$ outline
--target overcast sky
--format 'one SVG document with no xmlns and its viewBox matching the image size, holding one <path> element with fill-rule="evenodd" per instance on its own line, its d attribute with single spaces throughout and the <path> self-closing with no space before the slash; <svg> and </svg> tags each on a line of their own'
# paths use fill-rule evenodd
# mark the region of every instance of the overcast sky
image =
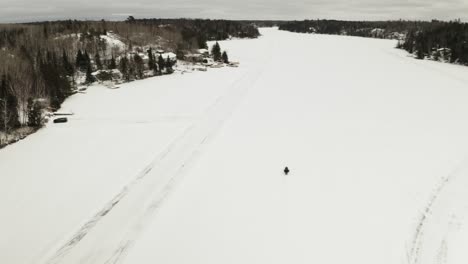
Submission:
<svg viewBox="0 0 468 264">
<path fill-rule="evenodd" d="M 95 19 L 122 20 L 131 15 L 137 18 L 177 18 L 181 17 L 198 18 L 251 19 L 280 19 L 285 20 L 296 19 L 300 20 L 304 19 L 327 18 L 357 20 L 419 19 L 427 20 L 435 18 L 445 20 L 451 20 L 459 18 L 468 22 L 468 0 L 0 0 L 0 22 L 19 22 L 64 19 Z"/>
</svg>

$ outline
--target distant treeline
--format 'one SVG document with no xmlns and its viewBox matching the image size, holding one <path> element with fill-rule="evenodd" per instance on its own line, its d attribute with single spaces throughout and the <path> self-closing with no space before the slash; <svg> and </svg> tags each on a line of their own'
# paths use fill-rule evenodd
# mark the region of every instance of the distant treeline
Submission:
<svg viewBox="0 0 468 264">
<path fill-rule="evenodd" d="M 260 34 L 257 28 L 253 23 L 246 21 L 215 20 L 205 19 L 132 19 L 130 18 L 129 20 L 135 23 L 154 26 L 162 26 L 171 25 L 181 29 L 181 32 L 185 39 L 196 38 L 204 38 L 201 42 L 208 40 L 224 40 L 230 37 L 243 38 L 257 38 Z"/>
<path fill-rule="evenodd" d="M 424 24 L 428 24 L 431 22 L 417 21 L 407 21 L 403 20 L 393 21 L 350 21 L 328 20 L 305 20 L 303 21 L 292 21 L 284 23 L 279 26 L 279 30 L 285 30 L 293 32 L 306 33 L 328 34 L 337 35 L 343 35 L 378 38 L 393 38 L 391 39 L 399 38 L 401 33 L 402 35 L 409 30 L 413 30 L 419 28 Z"/>
<path fill-rule="evenodd" d="M 76 90 L 76 77 L 86 76 L 86 82 L 93 81 L 92 71 L 100 70 L 119 69 L 126 80 L 143 78 L 142 69 L 151 69 L 157 74 L 170 73 L 172 65 L 170 61 L 156 55 L 155 49 L 173 52 L 182 57 L 185 53 L 201 48 L 207 48 L 206 40 L 222 40 L 231 37 L 245 37 L 254 38 L 260 34 L 253 24 L 239 21 L 174 19 L 137 19 L 130 17 L 125 21 L 81 21 L 73 20 L 17 24 L 8 24 L 0 25 L 0 131 L 10 130 L 25 124 L 33 126 L 39 125 L 35 120 L 37 104 L 44 104 L 45 100 L 52 109 L 57 109 L 66 98 Z M 143 66 L 142 53 L 147 53 L 149 60 Z M 140 50 L 135 53 L 135 46 Z M 154 47 L 153 51 L 145 49 Z"/>
<path fill-rule="evenodd" d="M 393 21 L 349 21 L 327 20 L 305 20 L 303 21 L 294 21 L 284 22 L 279 24 L 279 29 L 293 32 L 344 35 L 365 37 L 395 39 L 399 39 L 398 47 L 406 50 L 420 59 L 424 58 L 468 65 L 468 24 L 457 21 L 446 22 L 437 20 L 427 21 L 407 21 L 403 20 Z"/>
<path fill-rule="evenodd" d="M 280 20 L 242 20 L 242 22 L 253 24 L 257 26 L 258 27 L 278 27 L 286 23 L 290 23 L 292 21 Z"/>
</svg>

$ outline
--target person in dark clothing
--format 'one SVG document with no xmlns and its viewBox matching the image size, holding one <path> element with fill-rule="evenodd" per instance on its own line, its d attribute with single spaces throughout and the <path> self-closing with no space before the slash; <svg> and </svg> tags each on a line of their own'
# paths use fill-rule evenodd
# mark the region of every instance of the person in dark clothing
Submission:
<svg viewBox="0 0 468 264">
<path fill-rule="evenodd" d="M 288 175 L 290 171 L 288 167 L 285 167 L 284 171 L 285 175 Z"/>
</svg>

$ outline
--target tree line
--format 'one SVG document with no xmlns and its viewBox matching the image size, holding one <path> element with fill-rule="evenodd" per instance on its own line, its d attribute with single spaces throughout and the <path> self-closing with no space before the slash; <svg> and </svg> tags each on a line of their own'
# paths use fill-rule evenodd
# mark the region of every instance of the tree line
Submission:
<svg viewBox="0 0 468 264">
<path fill-rule="evenodd" d="M 194 42 L 202 45 L 208 40 L 224 40 L 231 37 L 244 38 L 257 38 L 260 34 L 256 26 L 253 22 L 245 21 L 220 20 L 202 19 L 134 19 L 131 18 L 126 20 L 133 22 L 131 23 L 146 25 L 154 25 L 160 27 L 171 25 L 182 29 L 181 34 L 186 43 Z"/>
<path fill-rule="evenodd" d="M 419 59 L 426 59 L 438 60 L 468 65 L 468 23 L 463 23 L 459 20 L 446 22 L 437 20 L 427 21 L 407 21 L 403 20 L 393 21 L 349 21 L 327 20 L 306 20 L 302 21 L 294 21 L 280 22 L 279 29 L 293 32 L 325 34 L 345 35 L 377 38 L 396 39 L 400 40 L 397 47 L 405 50 L 414 55 Z"/>
<path fill-rule="evenodd" d="M 441 60 L 453 63 L 468 65 L 468 24 L 458 21 L 444 22 L 434 20 L 432 23 L 423 25 L 418 28 L 409 30 L 404 41 L 399 43 L 398 47 L 406 50 L 411 53 L 416 55 L 416 58 L 421 59 L 426 58 L 436 60 Z"/>
<path fill-rule="evenodd" d="M 392 39 L 399 38 L 401 33 L 402 35 L 409 30 L 413 30 L 431 22 L 419 21 L 396 20 L 394 21 L 351 21 L 329 20 L 319 20 L 290 21 L 279 24 L 279 29 L 293 32 L 304 33 L 330 34 L 333 35 L 344 35 L 366 37 Z"/>
<path fill-rule="evenodd" d="M 221 20 L 191 20 L 187 19 L 173 20 L 144 19 L 138 20 L 131 17 L 125 21 L 80 21 L 74 20 L 0 25 L 0 131 L 10 131 L 22 125 L 40 126 L 37 116 L 40 108 L 47 104 L 52 110 L 58 109 L 64 100 L 76 91 L 77 77 L 84 76 L 86 83 L 94 82 L 98 78 L 110 78 L 113 69 L 118 69 L 124 80 L 141 79 L 148 70 L 154 75 L 169 74 L 173 72 L 174 60 L 157 53 L 154 47 L 175 53 L 182 59 L 185 53 L 201 48 L 207 48 L 206 40 L 221 40 L 230 37 L 255 37 L 259 35 L 256 26 L 249 23 Z M 109 45 L 103 37 L 113 33 L 125 44 L 125 49 Z M 97 75 L 92 74 L 99 70 L 104 70 Z M 145 60 L 141 55 L 145 53 Z"/>
</svg>

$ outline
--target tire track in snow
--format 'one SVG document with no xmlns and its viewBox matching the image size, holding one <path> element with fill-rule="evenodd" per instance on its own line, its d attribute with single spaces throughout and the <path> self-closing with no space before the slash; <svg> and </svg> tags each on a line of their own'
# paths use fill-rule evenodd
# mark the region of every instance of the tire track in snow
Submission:
<svg viewBox="0 0 468 264">
<path fill-rule="evenodd" d="M 175 176 L 171 178 L 170 182 L 166 185 L 161 193 L 161 197 L 155 199 L 153 198 L 145 212 L 145 216 L 140 219 L 139 223 L 136 224 L 136 228 L 125 237 L 121 242 L 118 248 L 104 264 L 117 264 L 122 262 L 129 250 L 136 240 L 138 236 L 151 219 L 151 217 L 160 207 L 164 201 L 171 193 L 172 189 L 174 189 L 179 181 L 183 178 L 184 174 L 188 168 L 187 164 L 190 165 L 198 156 L 206 142 L 212 138 L 232 113 L 237 105 L 247 92 L 249 86 L 252 86 L 260 77 L 264 71 L 265 65 L 269 65 L 269 63 L 273 58 L 272 54 L 273 49 L 270 49 L 269 56 L 263 61 L 263 65 L 258 67 L 258 69 L 238 80 L 232 86 L 244 86 L 247 79 L 247 85 L 242 89 L 236 89 L 231 87 L 231 91 L 237 92 L 238 97 L 234 104 L 228 112 L 224 114 L 217 120 L 218 124 L 214 130 L 203 138 L 200 143 L 200 148 L 196 149 L 185 163 L 180 167 Z M 220 97 L 215 101 L 213 108 L 215 108 L 219 104 L 233 96 L 232 94 L 227 94 Z M 210 110 L 215 113 L 216 109 Z M 271 46 L 277 46 L 275 44 Z"/>
<path fill-rule="evenodd" d="M 417 264 L 421 263 L 421 252 L 424 241 L 425 233 L 428 232 L 427 227 L 426 227 L 431 218 L 435 217 L 436 210 L 435 210 L 437 203 L 441 200 L 441 196 L 443 195 L 447 188 L 456 183 L 454 180 L 462 171 L 466 170 L 466 165 L 467 160 L 465 158 L 454 170 L 441 180 L 437 187 L 433 192 L 426 206 L 421 214 L 417 223 L 416 229 L 412 240 L 411 247 L 408 254 L 408 258 L 407 262 L 410 264 Z M 444 236 L 439 247 L 437 255 L 438 263 L 444 263 L 447 258 L 447 234 L 444 234 Z"/>
<path fill-rule="evenodd" d="M 199 155 L 204 145 L 209 141 L 211 137 L 215 136 L 217 131 L 221 128 L 224 121 L 228 118 L 247 91 L 249 85 L 248 85 L 242 89 L 235 89 L 231 90 L 238 93 L 235 97 L 237 97 L 225 111 L 225 113 L 221 114 L 217 119 L 213 129 L 210 133 L 203 137 L 194 152 L 190 154 L 187 160 L 182 164 L 171 178 L 169 182 L 165 185 L 163 190 L 151 199 L 144 212 L 144 216 L 139 219 L 131 230 L 122 240 L 117 250 L 106 260 L 105 264 L 117 264 L 122 262 L 129 250 L 143 230 L 148 225 L 156 211 L 158 210 L 165 200 L 172 192 L 172 191 L 183 178 L 185 173 L 193 162 Z M 235 86 L 244 86 L 246 81 L 248 84 L 254 84 L 261 74 L 261 70 L 257 70 L 241 79 Z M 225 100 L 233 96 L 232 94 L 228 94 L 216 101 L 215 105 L 222 105 Z M 214 109 L 210 111 L 217 112 Z"/>
<path fill-rule="evenodd" d="M 193 129 L 194 125 L 193 124 L 184 130 L 184 132 L 178 138 L 171 142 L 169 146 L 153 160 L 139 173 L 134 178 L 129 184 L 125 185 L 121 191 L 97 213 L 72 235 L 72 237 L 65 242 L 61 247 L 57 249 L 53 256 L 46 263 L 54 263 L 63 256 L 69 251 L 77 244 L 97 225 L 99 221 L 109 213 L 114 207 L 118 205 L 121 200 L 125 198 L 127 194 L 131 191 L 134 186 L 138 184 L 141 180 L 151 172 L 153 168 L 167 156 L 174 147 L 176 143 Z"/>
<path fill-rule="evenodd" d="M 159 155 L 137 175 L 135 179 L 130 183 L 90 220 L 83 225 L 76 233 L 52 254 L 50 254 L 45 263 L 51 264 L 60 263 L 118 263 L 126 253 L 140 232 L 149 221 L 154 213 L 160 206 L 176 184 L 180 177 L 191 162 L 198 156 L 199 150 L 206 142 L 218 130 L 240 102 L 249 88 L 254 84 L 261 74 L 263 67 L 258 67 L 258 69 L 252 70 L 234 82 L 224 95 L 219 97 L 212 106 L 208 108 L 203 118 L 186 129 L 182 135 L 172 142 L 165 152 Z M 111 226 L 123 226 L 119 231 Z M 146 204 L 141 212 L 141 202 Z M 107 244 L 97 244 L 108 239 Z M 107 222 L 111 222 L 110 228 L 106 228 Z M 174 167 L 182 161 L 182 165 Z M 267 65 L 266 60 L 262 65 Z M 268 60 L 272 59 L 270 54 Z M 119 217 L 119 213 L 124 218 Z"/>
<path fill-rule="evenodd" d="M 430 197 L 429 201 L 419 219 L 411 246 L 408 263 L 415 264 L 419 263 L 420 248 L 422 241 L 424 232 L 424 228 L 426 224 L 427 220 L 431 213 L 434 205 L 438 197 L 450 179 L 453 174 L 451 172 L 447 177 L 443 178 L 439 185 Z"/>
</svg>

